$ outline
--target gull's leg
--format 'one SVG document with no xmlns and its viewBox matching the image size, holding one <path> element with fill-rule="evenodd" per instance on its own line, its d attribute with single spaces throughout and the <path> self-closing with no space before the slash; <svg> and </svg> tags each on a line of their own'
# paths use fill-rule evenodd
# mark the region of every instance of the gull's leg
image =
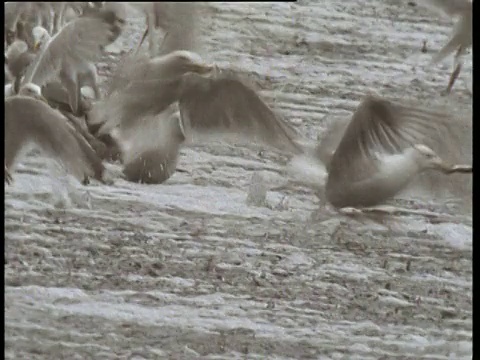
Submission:
<svg viewBox="0 0 480 360">
<path fill-rule="evenodd" d="M 13 180 L 9 170 L 14 164 L 15 159 L 17 155 L 21 149 L 22 145 L 24 144 L 16 133 L 16 131 L 12 131 L 6 128 L 7 132 L 5 138 L 5 154 L 4 158 L 5 174 L 5 183 L 10 184 Z"/>
<path fill-rule="evenodd" d="M 52 36 L 56 34 L 57 33 L 59 28 L 60 28 L 60 20 L 59 22 L 60 17 L 59 10 L 55 11 L 54 12 L 53 21 L 53 25 Z"/>
<path fill-rule="evenodd" d="M 455 56 L 455 68 L 450 77 L 448 85 L 446 91 L 447 94 L 450 93 L 453 86 L 460 73 L 462 66 L 461 57 L 465 51 L 463 47 L 461 45 L 458 50 Z"/>
<path fill-rule="evenodd" d="M 47 25 L 48 23 L 47 28 L 49 34 L 53 34 L 53 23 L 54 25 L 53 19 L 54 15 L 52 9 L 52 13 L 48 16 Z"/>
<path fill-rule="evenodd" d="M 64 19 L 67 7 L 67 5 L 65 2 L 61 2 L 59 6 L 58 13 L 56 18 L 55 27 L 55 33 L 59 32 L 64 23 Z"/>
<path fill-rule="evenodd" d="M 155 20 L 152 14 L 147 15 L 148 26 L 147 27 L 149 39 L 149 51 L 150 57 L 154 57 L 156 54 L 155 43 L 154 36 L 155 24 L 154 20 Z"/>
<path fill-rule="evenodd" d="M 18 94 L 19 90 L 20 90 L 21 82 L 21 76 L 16 76 L 13 82 L 13 90 L 14 94 Z"/>
<path fill-rule="evenodd" d="M 95 98 L 96 100 L 100 99 L 101 96 L 100 91 L 97 84 L 98 83 L 97 79 L 96 68 L 94 64 L 90 63 L 89 63 L 86 71 L 82 74 L 81 75 L 80 81 L 81 87 L 86 86 L 87 86 L 91 87 L 94 92 Z"/>
<path fill-rule="evenodd" d="M 13 181 L 13 179 L 6 165 L 5 166 L 5 184 L 6 182 L 9 186 Z"/>
<path fill-rule="evenodd" d="M 457 64 L 456 67 L 452 73 L 450 77 L 448 85 L 446 90 L 446 94 L 449 94 L 451 91 L 455 82 L 458 77 L 462 67 L 462 64 Z"/>
<path fill-rule="evenodd" d="M 77 85 L 78 78 L 76 74 L 69 75 L 64 72 L 61 72 L 60 77 L 62 82 L 66 89 L 68 93 L 69 103 L 73 114 L 78 114 L 78 107 L 80 96 L 79 91 L 80 93 L 80 87 L 78 83 Z"/>
<path fill-rule="evenodd" d="M 149 31 L 148 23 L 145 31 L 139 44 L 136 51 L 137 54 L 139 50 L 140 50 L 141 46 L 143 43 Z"/>
</svg>

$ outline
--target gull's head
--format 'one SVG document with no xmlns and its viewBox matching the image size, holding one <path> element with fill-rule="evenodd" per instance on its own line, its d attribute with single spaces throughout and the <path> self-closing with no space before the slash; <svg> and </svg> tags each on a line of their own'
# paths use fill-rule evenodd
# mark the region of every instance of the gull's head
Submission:
<svg viewBox="0 0 480 360">
<path fill-rule="evenodd" d="M 418 144 L 413 146 L 416 161 L 422 169 L 435 169 L 443 171 L 449 170 L 451 167 L 444 163 L 444 162 L 432 149 L 425 145 L 421 144 Z"/>
<path fill-rule="evenodd" d="M 32 33 L 34 42 L 34 50 L 35 52 L 42 48 L 49 40 L 50 39 L 50 35 L 46 29 L 41 26 L 37 26 L 32 29 Z"/>
<path fill-rule="evenodd" d="M 191 72 L 202 74 L 206 74 L 211 72 L 215 68 L 214 65 L 206 63 L 198 54 L 190 51 L 182 50 L 178 50 L 166 55 L 166 61 L 174 62 L 176 67 L 184 73 Z"/>
<path fill-rule="evenodd" d="M 18 93 L 20 95 L 31 97 L 38 100 L 48 103 L 47 101 L 42 95 L 40 86 L 37 85 L 32 83 L 27 83 L 21 87 Z"/>
</svg>

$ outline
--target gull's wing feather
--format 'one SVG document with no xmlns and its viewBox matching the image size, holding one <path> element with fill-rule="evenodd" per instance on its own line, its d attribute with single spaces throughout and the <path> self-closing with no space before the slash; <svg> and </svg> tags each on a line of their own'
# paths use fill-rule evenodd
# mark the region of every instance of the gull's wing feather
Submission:
<svg viewBox="0 0 480 360">
<path fill-rule="evenodd" d="M 103 125 L 99 130 L 99 134 L 106 134 L 116 127 L 128 128 L 134 126 L 139 118 L 159 114 L 179 99 L 179 93 L 181 89 L 181 77 L 183 69 L 174 62 L 165 62 L 165 57 L 150 59 L 146 56 L 129 54 L 123 58 L 121 62 L 112 75 L 107 98 L 95 105 L 89 117 L 89 125 Z"/>
<path fill-rule="evenodd" d="M 164 111 L 179 99 L 179 93 L 181 86 L 180 80 L 172 81 L 147 81 L 141 82 L 137 81 L 129 85 L 122 91 L 115 92 L 105 100 L 94 105 L 89 117 L 89 124 L 103 124 L 98 133 L 99 135 L 110 133 L 114 128 L 130 129 L 140 125 L 140 119 L 146 116 L 152 116 L 157 115 Z"/>
<path fill-rule="evenodd" d="M 350 117 L 346 116 L 337 116 L 331 117 L 327 118 L 327 127 L 316 145 L 314 150 L 314 154 L 315 158 L 319 160 L 323 163 L 326 168 L 329 166 L 332 156 L 337 148 L 350 121 Z"/>
<path fill-rule="evenodd" d="M 127 181 L 138 182 L 152 184 L 159 184 L 165 181 L 175 172 L 179 154 L 180 147 L 185 139 L 185 135 L 181 126 L 179 117 L 173 113 L 175 107 L 170 107 L 165 111 L 158 115 L 150 115 L 141 117 L 137 121 L 137 126 L 133 128 L 116 128 L 111 133 L 120 149 L 124 166 L 123 173 Z"/>
<path fill-rule="evenodd" d="M 145 55 L 137 55 L 132 51 L 129 53 L 124 55 L 117 64 L 115 69 L 109 77 L 107 88 L 107 95 L 112 95 L 115 91 L 123 89 L 133 81 L 140 79 L 147 78 L 148 74 L 148 66 L 149 58 Z"/>
<path fill-rule="evenodd" d="M 249 141 L 260 142 L 275 147 L 280 150 L 298 154 L 303 152 L 301 146 L 296 142 L 298 135 L 294 129 L 276 114 L 272 110 L 260 97 L 253 88 L 246 84 L 233 74 L 226 74 L 213 78 L 206 78 L 193 73 L 184 75 L 184 91 L 181 97 L 179 105 L 184 128 L 187 134 L 192 130 L 198 133 L 208 134 L 212 133 L 221 134 L 232 134 L 248 138 Z"/>
<path fill-rule="evenodd" d="M 27 70 L 29 65 L 33 62 L 35 58 L 35 54 L 29 52 L 25 52 L 13 59 L 9 59 L 8 64 L 8 68 L 10 72 L 15 78 L 23 76 L 24 72 Z"/>
<path fill-rule="evenodd" d="M 36 59 L 27 70 L 23 83 L 34 83 L 40 86 L 53 79 L 61 68 L 63 62 L 81 60 L 93 62 L 98 59 L 101 54 L 101 48 L 109 43 L 110 29 L 110 25 L 101 19 L 97 18 L 83 17 L 67 23 L 46 45 Z"/>
<path fill-rule="evenodd" d="M 172 113 L 174 107 L 172 107 L 158 116 L 148 116 L 141 119 L 137 128 L 114 132 L 117 142 L 120 146 L 122 153 L 122 158 L 124 165 L 123 173 L 128 181 L 156 184 L 162 183 L 166 180 L 175 172 L 179 154 L 179 150 L 185 138 L 178 116 Z"/>
<path fill-rule="evenodd" d="M 329 168 L 329 176 L 334 178 L 354 180 L 361 180 L 372 175 L 376 169 L 376 153 L 382 154 L 394 154 L 402 152 L 403 150 L 416 144 L 424 144 L 431 147 L 434 151 L 438 149 L 440 144 L 451 134 L 450 118 L 446 112 L 430 110 L 416 106 L 404 105 L 374 96 L 368 95 L 360 104 L 355 111 L 351 120 L 344 133 L 342 139 L 332 157 Z"/>
<path fill-rule="evenodd" d="M 64 116 L 41 101 L 28 97 L 16 96 L 5 99 L 5 162 L 7 167 L 11 167 L 17 155 L 24 145 L 29 142 L 35 143 L 52 156 L 60 160 L 71 173 L 82 182 L 87 175 L 102 181 L 104 166 L 94 151 L 85 140 L 77 133 Z"/>
<path fill-rule="evenodd" d="M 52 81 L 42 87 L 42 94 L 44 98 L 46 98 L 49 104 L 52 108 L 60 110 L 62 112 L 71 112 L 71 109 L 68 96 L 68 93 L 64 86 L 60 82 L 56 81 Z M 88 111 L 91 107 L 91 103 L 87 100 L 82 97 L 79 103 L 79 113 L 83 114 Z"/>
</svg>

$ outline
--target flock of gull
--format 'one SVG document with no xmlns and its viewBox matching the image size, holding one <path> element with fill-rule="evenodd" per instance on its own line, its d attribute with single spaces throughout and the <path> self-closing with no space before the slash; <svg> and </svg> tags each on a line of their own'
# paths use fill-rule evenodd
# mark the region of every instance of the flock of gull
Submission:
<svg viewBox="0 0 480 360">
<path fill-rule="evenodd" d="M 12 169 L 18 156 L 32 143 L 57 160 L 83 184 L 92 179 L 111 184 L 104 162 L 120 159 L 123 169 L 122 177 L 127 181 L 159 185 L 175 173 L 180 149 L 198 139 L 218 138 L 239 140 L 267 145 L 291 156 L 306 156 L 324 164 L 328 174 L 324 189 L 328 202 L 336 208 L 352 207 L 365 208 L 380 205 L 406 187 L 416 175 L 430 169 L 444 174 L 472 173 L 472 166 L 448 164 L 432 149 L 460 146 L 453 138 L 455 124 L 452 114 L 405 101 L 388 99 L 375 94 L 366 94 L 347 123 L 339 127 L 329 150 L 306 139 L 268 105 L 250 83 L 232 69 L 222 69 L 206 61 L 197 53 L 201 45 L 197 21 L 201 5 L 194 3 L 38 2 L 5 2 L 5 183 L 13 182 Z M 146 30 L 140 42 L 148 41 L 148 51 L 145 55 L 139 52 L 141 43 L 123 56 L 109 79 L 105 93 L 99 90 L 96 65 L 106 53 L 107 49 L 124 31 L 130 7 L 135 7 L 145 15 Z M 461 69 L 461 57 L 472 45 L 472 0 L 424 0 L 454 16 L 459 17 L 450 40 L 432 59 L 433 64 L 455 52 L 455 67 L 446 89 L 450 92 Z M 154 35 L 160 29 L 164 35 L 161 42 Z"/>
</svg>

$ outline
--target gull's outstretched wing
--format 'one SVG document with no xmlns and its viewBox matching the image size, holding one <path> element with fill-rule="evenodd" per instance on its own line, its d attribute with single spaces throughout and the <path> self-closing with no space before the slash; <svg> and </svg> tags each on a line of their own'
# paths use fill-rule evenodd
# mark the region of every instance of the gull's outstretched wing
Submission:
<svg viewBox="0 0 480 360">
<path fill-rule="evenodd" d="M 297 154 L 303 153 L 301 146 L 296 142 L 298 135 L 294 129 L 276 114 L 272 110 L 261 98 L 253 88 L 246 84 L 233 74 L 225 74 L 210 78 L 206 78 L 193 73 L 184 75 L 184 86 L 179 105 L 181 115 L 187 138 L 190 130 L 200 134 L 222 134 L 235 135 L 246 138 L 250 141 L 263 143 L 275 147 L 280 150 Z"/>
<path fill-rule="evenodd" d="M 416 106 L 404 105 L 374 96 L 368 95 L 360 104 L 355 111 L 352 118 L 343 135 L 342 139 L 332 157 L 329 168 L 329 178 L 348 179 L 348 181 L 357 181 L 370 177 L 376 170 L 376 154 L 395 154 L 400 153 L 405 149 L 417 144 L 424 144 L 431 147 L 435 152 L 443 141 L 447 142 L 447 138 L 451 133 L 450 123 L 452 119 L 444 112 L 430 110 Z"/>
<path fill-rule="evenodd" d="M 27 143 L 31 142 L 35 143 L 52 156 L 60 160 L 71 173 L 81 181 L 88 177 L 93 177 L 103 182 L 104 166 L 94 151 L 84 139 L 74 129 L 63 115 L 51 108 L 44 102 L 26 96 L 14 96 L 5 99 L 5 165 L 10 168 L 19 152 Z"/>
<path fill-rule="evenodd" d="M 183 86 L 183 74 L 190 72 L 204 73 L 210 71 L 212 67 L 204 62 L 197 54 L 183 51 L 178 51 L 152 59 L 142 56 L 127 57 L 113 75 L 113 82 L 109 96 L 103 101 L 95 106 L 89 121 L 90 124 L 104 124 L 98 133 L 108 133 L 116 127 L 128 128 L 134 126 L 138 119 L 146 116 L 157 115 L 164 111 L 173 103 L 179 100 Z"/>
</svg>

